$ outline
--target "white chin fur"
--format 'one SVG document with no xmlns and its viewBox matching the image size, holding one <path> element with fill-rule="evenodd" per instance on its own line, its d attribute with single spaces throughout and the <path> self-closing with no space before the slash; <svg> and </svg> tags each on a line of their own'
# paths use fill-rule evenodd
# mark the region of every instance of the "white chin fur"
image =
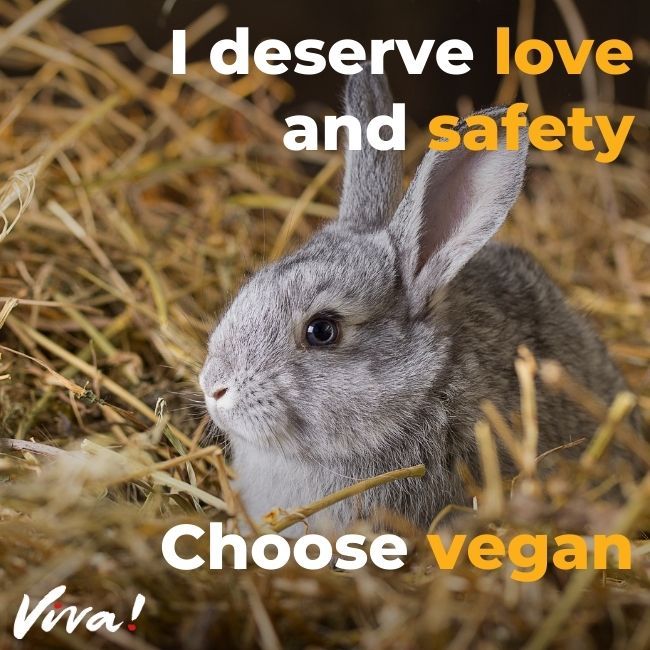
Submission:
<svg viewBox="0 0 650 650">
<path fill-rule="evenodd" d="M 248 446 L 259 447 L 267 447 L 268 435 L 269 434 L 254 430 L 249 426 L 244 423 L 238 422 L 231 417 L 230 408 L 225 409 L 221 407 L 221 400 L 219 400 L 219 407 L 216 406 L 216 400 L 207 397 L 206 402 L 209 415 L 218 428 L 224 432 L 231 440 L 238 440 Z M 227 396 L 223 396 L 222 401 Z"/>
</svg>

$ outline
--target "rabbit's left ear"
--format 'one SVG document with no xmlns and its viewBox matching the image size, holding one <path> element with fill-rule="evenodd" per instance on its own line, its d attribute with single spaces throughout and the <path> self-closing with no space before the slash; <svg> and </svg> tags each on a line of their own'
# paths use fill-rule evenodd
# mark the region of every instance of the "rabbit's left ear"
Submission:
<svg viewBox="0 0 650 650">
<path fill-rule="evenodd" d="M 392 113 L 393 100 L 386 77 L 382 74 L 371 75 L 369 63 L 364 63 L 362 71 L 350 77 L 347 83 L 345 93 L 345 112 L 359 120 L 363 133 L 361 150 L 352 151 L 346 148 L 345 159 L 345 169 L 339 213 L 339 223 L 343 226 L 357 231 L 368 232 L 384 228 L 395 211 L 402 195 L 402 152 L 397 150 L 378 151 L 369 144 L 365 135 L 368 124 L 375 117 Z"/>
<path fill-rule="evenodd" d="M 506 150 L 505 133 L 499 126 L 498 151 L 470 151 L 462 145 L 449 151 L 430 151 L 425 155 L 407 192 L 400 204 L 388 228 L 396 246 L 413 316 L 417 316 L 426 310 L 429 299 L 436 290 L 449 283 L 469 259 L 484 246 L 502 224 L 520 192 L 525 172 L 528 143 L 527 129 L 521 129 L 518 149 Z M 491 109 L 488 114 L 497 121 L 505 114 L 505 109 Z M 464 123 L 459 129 L 463 133 L 468 129 Z"/>
</svg>

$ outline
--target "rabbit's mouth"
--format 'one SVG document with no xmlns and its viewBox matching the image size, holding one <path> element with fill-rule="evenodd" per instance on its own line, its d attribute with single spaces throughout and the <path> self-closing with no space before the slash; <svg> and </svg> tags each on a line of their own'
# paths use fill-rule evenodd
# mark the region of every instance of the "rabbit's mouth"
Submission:
<svg viewBox="0 0 650 650">
<path fill-rule="evenodd" d="M 240 441 L 248 445 L 263 449 L 277 448 L 281 447 L 285 453 L 290 451 L 292 439 L 295 444 L 295 437 L 291 435 L 293 428 L 284 408 L 279 408 L 281 400 L 256 400 L 252 403 L 246 396 L 238 396 L 234 394 L 227 400 L 228 392 L 218 398 L 208 393 L 205 399 L 208 412 L 213 422 L 227 437 L 233 443 Z"/>
</svg>

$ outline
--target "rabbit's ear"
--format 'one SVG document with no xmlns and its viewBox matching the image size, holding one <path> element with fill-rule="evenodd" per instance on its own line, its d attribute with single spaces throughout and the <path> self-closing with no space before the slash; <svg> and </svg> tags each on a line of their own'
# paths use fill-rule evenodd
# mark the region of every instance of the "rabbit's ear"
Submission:
<svg viewBox="0 0 650 650">
<path fill-rule="evenodd" d="M 469 259 L 484 246 L 502 224 L 520 192 L 525 172 L 528 143 L 527 129 L 520 129 L 517 150 L 506 150 L 505 131 L 499 126 L 498 140 L 499 148 L 494 151 L 470 151 L 462 145 L 447 152 L 428 151 L 418 169 L 415 177 L 389 225 L 389 231 L 396 244 L 413 315 L 421 314 L 426 310 L 429 299 L 435 291 L 449 283 Z M 486 111 L 498 124 L 506 110 L 501 108 Z M 464 122 L 458 127 L 461 134 L 468 130 Z"/>
<path fill-rule="evenodd" d="M 402 194 L 402 154 L 396 150 L 378 151 L 367 142 L 366 129 L 370 120 L 379 115 L 392 114 L 393 101 L 386 77 L 382 74 L 371 75 L 369 63 L 365 63 L 361 72 L 350 77 L 347 83 L 345 93 L 345 113 L 358 119 L 362 129 L 362 144 L 360 150 L 352 151 L 346 148 L 344 177 L 340 205 L 339 224 L 357 231 L 368 232 L 383 228 L 394 213 Z"/>
</svg>

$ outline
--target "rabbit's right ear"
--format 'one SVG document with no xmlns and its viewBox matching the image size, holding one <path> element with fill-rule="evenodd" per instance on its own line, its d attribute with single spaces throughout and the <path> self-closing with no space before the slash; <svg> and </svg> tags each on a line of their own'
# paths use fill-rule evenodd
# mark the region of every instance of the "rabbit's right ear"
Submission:
<svg viewBox="0 0 650 650">
<path fill-rule="evenodd" d="M 462 145 L 449 151 L 429 151 L 422 162 L 388 229 L 396 247 L 412 316 L 417 317 L 426 312 L 429 300 L 435 291 L 449 283 L 468 261 L 495 233 L 502 224 L 520 192 L 525 172 L 528 143 L 527 129 L 519 131 L 518 147 L 514 149 L 507 149 L 504 129 L 499 127 L 497 150 L 470 151 Z M 485 111 L 497 121 L 506 112 L 503 108 Z M 468 129 L 463 122 L 458 129 L 463 133 Z"/>
<path fill-rule="evenodd" d="M 368 124 L 375 116 L 391 114 L 393 101 L 386 77 L 382 74 L 371 75 L 369 63 L 365 63 L 361 72 L 351 76 L 347 83 L 345 93 L 345 113 L 358 119 L 362 129 L 362 149 L 355 151 L 346 150 L 345 159 L 345 168 L 339 214 L 339 223 L 348 228 L 363 232 L 371 232 L 385 227 L 396 209 L 402 194 L 402 153 L 397 150 L 378 151 L 369 144 L 365 135 Z"/>
</svg>

